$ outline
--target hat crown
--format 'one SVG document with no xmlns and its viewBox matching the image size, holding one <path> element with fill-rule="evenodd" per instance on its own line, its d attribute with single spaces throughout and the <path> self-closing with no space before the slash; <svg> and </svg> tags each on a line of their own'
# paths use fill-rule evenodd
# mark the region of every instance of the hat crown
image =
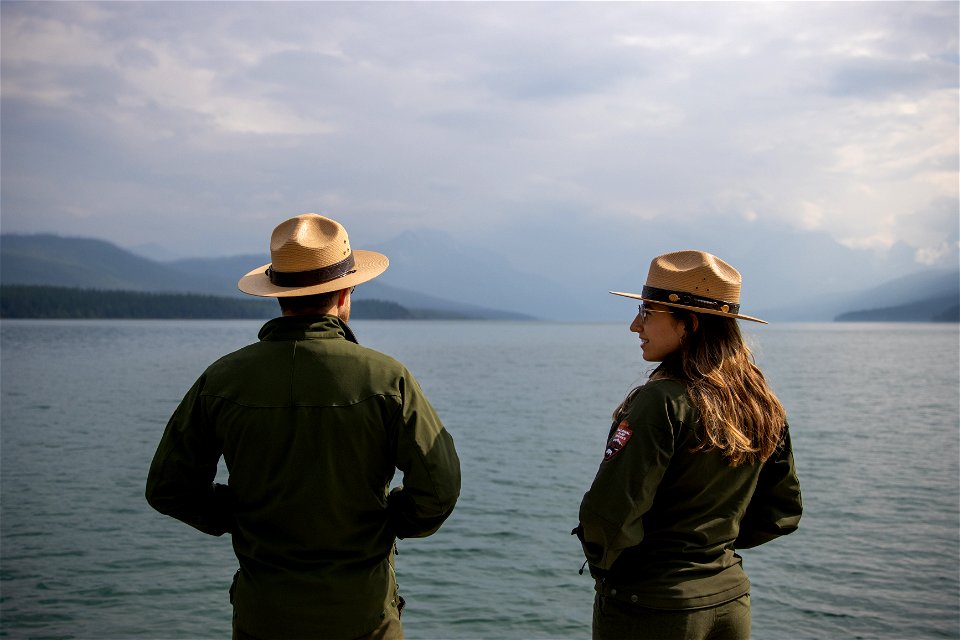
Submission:
<svg viewBox="0 0 960 640">
<path fill-rule="evenodd" d="M 292 297 L 313 295 L 351 288 L 377 277 L 387 269 L 390 259 L 378 252 L 360 249 L 353 251 L 346 231 L 340 223 L 319 214 L 307 213 L 289 219 L 276 226 L 271 235 L 270 249 L 272 262 L 250 271 L 239 280 L 238 288 L 246 294 L 264 297 Z"/>
<path fill-rule="evenodd" d="M 350 256 L 351 250 L 348 236 L 345 229 L 340 223 L 319 214 L 310 213 L 300 215 L 285 221 L 276 227 L 271 236 L 271 257 L 273 270 L 284 272 L 298 272 L 318 269 L 339 263 Z"/>
<path fill-rule="evenodd" d="M 716 256 L 705 252 L 690 250 L 685 250 L 664 254 L 655 258 L 651 263 L 646 284 L 650 287 L 689 294 L 739 304 L 741 285 L 741 274 L 733 267 Z"/>
</svg>

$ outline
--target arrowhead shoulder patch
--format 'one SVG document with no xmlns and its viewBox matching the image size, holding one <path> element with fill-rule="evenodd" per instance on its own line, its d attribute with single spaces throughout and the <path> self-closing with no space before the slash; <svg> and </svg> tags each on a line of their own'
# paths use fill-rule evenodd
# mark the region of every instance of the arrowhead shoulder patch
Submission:
<svg viewBox="0 0 960 640">
<path fill-rule="evenodd" d="M 632 435 L 632 430 L 627 421 L 623 420 L 619 424 L 610 438 L 607 444 L 604 457 L 604 461 L 608 461 L 618 454 L 628 443 Z"/>
</svg>

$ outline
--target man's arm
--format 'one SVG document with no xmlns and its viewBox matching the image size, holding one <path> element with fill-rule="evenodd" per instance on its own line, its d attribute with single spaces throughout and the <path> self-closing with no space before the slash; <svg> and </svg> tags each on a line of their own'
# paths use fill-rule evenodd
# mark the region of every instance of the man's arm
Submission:
<svg viewBox="0 0 960 640">
<path fill-rule="evenodd" d="M 145 493 L 148 503 L 159 512 L 182 521 L 207 534 L 218 536 L 233 529 L 232 499 L 229 487 L 213 483 L 222 449 L 204 413 L 201 395 L 204 377 L 201 377 L 188 392 L 170 419 L 157 449 L 148 474 Z"/>
<path fill-rule="evenodd" d="M 396 465 L 404 474 L 403 486 L 395 489 L 388 495 L 388 506 L 392 526 L 397 537 L 404 538 L 429 536 L 436 531 L 452 512 L 460 493 L 461 480 L 459 459 L 452 439 L 412 375 L 407 372 L 401 383 L 402 406 L 398 415 Z"/>
</svg>

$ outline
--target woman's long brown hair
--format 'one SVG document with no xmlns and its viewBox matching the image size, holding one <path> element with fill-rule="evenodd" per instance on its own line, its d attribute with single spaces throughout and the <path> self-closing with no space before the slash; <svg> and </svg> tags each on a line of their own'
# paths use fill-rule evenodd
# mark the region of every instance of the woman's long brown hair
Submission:
<svg viewBox="0 0 960 640">
<path fill-rule="evenodd" d="M 660 364 L 650 375 L 650 379 L 673 379 L 684 383 L 692 402 L 701 413 L 701 444 L 696 450 L 719 449 L 733 466 L 767 460 L 780 443 L 786 420 L 785 410 L 757 366 L 735 319 L 711 314 L 696 314 L 698 327 L 694 330 L 692 312 L 670 307 L 671 314 L 685 325 L 686 333 L 679 349 Z M 622 411 L 633 397 L 631 393 L 618 410 Z"/>
</svg>

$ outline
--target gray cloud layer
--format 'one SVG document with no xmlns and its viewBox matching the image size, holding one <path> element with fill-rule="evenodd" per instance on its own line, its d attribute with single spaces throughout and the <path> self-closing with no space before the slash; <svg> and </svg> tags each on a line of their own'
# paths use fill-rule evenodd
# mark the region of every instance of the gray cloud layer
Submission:
<svg viewBox="0 0 960 640">
<path fill-rule="evenodd" d="M 588 224 L 591 236 L 648 232 L 659 224 L 758 221 L 825 233 L 848 246 L 884 249 L 905 242 L 921 264 L 956 263 L 958 234 L 958 6 L 956 2 L 756 3 L 2 3 L 2 222 L 4 231 L 45 231 L 102 237 L 129 246 L 153 241 L 187 256 L 261 251 L 270 228 L 282 218 L 305 211 L 323 211 L 346 222 L 354 236 L 383 240 L 407 228 L 427 227 L 489 244 L 508 234 L 530 248 L 526 268 L 555 257 L 536 255 L 536 238 L 548 230 L 574 238 Z"/>
</svg>

